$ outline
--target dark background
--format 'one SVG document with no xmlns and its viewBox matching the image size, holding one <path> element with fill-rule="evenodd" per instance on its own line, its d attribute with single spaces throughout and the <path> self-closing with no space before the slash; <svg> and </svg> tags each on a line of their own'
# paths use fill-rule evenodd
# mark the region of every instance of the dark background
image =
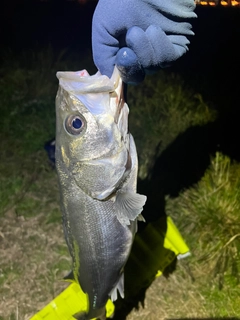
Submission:
<svg viewBox="0 0 240 320">
<path fill-rule="evenodd" d="M 191 41 L 190 50 L 175 66 L 186 80 L 197 92 L 201 93 L 206 101 L 210 101 L 218 111 L 219 115 L 216 125 L 215 139 L 221 150 L 235 159 L 240 160 L 239 145 L 239 119 L 240 113 L 239 102 L 240 76 L 239 78 L 240 68 L 240 57 L 239 53 L 240 35 L 240 8 L 232 7 L 199 7 L 195 10 L 199 17 L 193 24 L 193 28 L 195 35 Z"/>
<path fill-rule="evenodd" d="M 67 48 L 80 52 L 91 50 L 91 20 L 97 1 L 88 1 L 83 4 L 76 1 L 67 1 L 63 0 L 40 2 L 29 0 L 15 1 L 5 0 L 1 3 L 0 18 L 0 47 L 10 47 L 16 50 L 38 46 L 45 46 L 50 44 L 57 49 Z M 173 69 L 175 69 L 198 82 L 198 91 L 204 89 L 204 94 L 227 96 L 231 90 L 234 98 L 234 91 L 238 89 L 239 72 L 240 58 L 239 54 L 240 24 L 240 7 L 217 7 L 197 6 L 196 11 L 198 18 L 193 23 L 193 29 L 196 35 L 191 38 L 190 51 L 176 63 Z"/>
<path fill-rule="evenodd" d="M 209 144 L 203 152 L 214 153 L 217 149 L 228 155 L 233 159 L 240 161 L 239 134 L 239 122 L 240 114 L 239 101 L 240 83 L 239 79 L 240 65 L 239 45 L 240 39 L 240 7 L 223 7 L 197 6 L 196 11 L 198 18 L 193 21 L 193 28 L 195 35 L 191 40 L 188 53 L 174 64 L 168 71 L 180 73 L 186 82 L 196 93 L 200 93 L 205 101 L 218 110 L 218 119 L 213 125 L 209 125 L 204 132 L 197 133 L 197 137 L 191 140 L 191 150 L 198 148 L 196 144 L 200 141 L 203 144 Z M 78 1 L 53 0 L 44 2 L 29 0 L 16 1 L 3 0 L 0 13 L 0 48 L 9 48 L 17 53 L 28 48 L 33 49 L 50 46 L 57 52 L 67 48 L 68 52 L 72 52 L 81 60 L 84 55 L 91 58 L 91 20 L 97 1 Z"/>
<path fill-rule="evenodd" d="M 97 1 L 88 1 L 82 5 L 76 1 L 57 0 L 43 2 L 31 0 L 24 0 L 14 1 L 4 0 L 0 15 L 0 24 L 1 44 L 9 46 L 15 49 L 30 48 L 37 45 L 42 46 L 51 44 L 55 48 L 64 48 L 69 47 L 74 50 L 77 49 L 79 50 L 91 47 L 91 22 L 93 14 Z"/>
<path fill-rule="evenodd" d="M 239 126 L 240 110 L 239 106 L 240 78 L 240 57 L 239 53 L 240 35 L 240 7 L 223 7 L 197 6 L 196 11 L 198 18 L 193 21 L 193 28 L 195 35 L 191 40 L 188 53 L 174 64 L 168 71 L 179 73 L 189 87 L 202 95 L 205 101 L 218 110 L 218 118 L 216 122 L 203 128 L 190 128 L 183 138 L 175 143 L 182 146 L 177 158 L 182 157 L 183 168 L 178 172 L 184 172 L 191 167 L 192 163 L 197 161 L 205 163 L 194 180 L 193 173 L 189 174 L 192 178 L 187 183 L 183 183 L 169 194 L 177 194 L 179 190 L 190 185 L 198 180 L 207 166 L 207 160 L 198 160 L 200 153 L 208 159 L 208 154 L 213 154 L 218 150 L 236 160 L 240 161 L 239 135 Z M 50 45 L 58 53 L 65 49 L 79 57 L 79 62 L 85 56 L 91 59 L 91 25 L 92 17 L 97 1 L 81 1 L 51 0 L 44 2 L 29 0 L 21 0 L 15 1 L 4 0 L 0 12 L 0 48 L 9 48 L 17 53 L 27 49 L 37 50 Z M 183 153 L 183 145 L 191 151 L 191 157 Z M 176 159 L 172 154 L 166 158 Z M 172 167 L 179 167 L 175 162 Z M 196 154 L 192 156 L 194 149 Z"/>
<path fill-rule="evenodd" d="M 217 109 L 219 115 L 216 122 L 201 128 L 191 128 L 173 143 L 156 162 L 154 169 L 156 173 L 149 185 L 140 184 L 140 188 L 150 190 L 148 196 L 149 202 L 145 210 L 152 213 L 154 219 L 160 212 L 164 211 L 164 194 L 175 196 L 182 190 L 198 180 L 202 175 L 207 166 L 209 152 L 213 152 L 217 149 L 228 155 L 233 159 L 240 161 L 239 132 L 240 105 L 239 101 L 240 83 L 239 79 L 240 65 L 239 45 L 240 39 L 240 8 L 232 7 L 203 7 L 197 6 L 196 11 L 198 18 L 193 23 L 193 29 L 196 35 L 192 38 L 189 52 L 167 70 L 179 73 L 194 91 L 201 94 L 203 98 Z M 9 48 L 17 53 L 23 50 L 41 48 L 50 45 L 56 52 L 66 48 L 81 58 L 85 55 L 91 56 L 91 19 L 97 2 L 91 1 L 81 5 L 75 1 L 69 1 L 59 0 L 46 2 L 26 1 L 15 1 L 5 0 L 1 3 L 0 20 L 0 49 Z M 199 160 L 200 151 L 207 156 Z M 163 191 L 159 196 L 159 189 L 154 187 L 160 185 Z M 173 172 L 174 180 L 169 176 L 169 172 Z M 156 198 L 154 189 L 158 192 Z M 149 216 L 149 221 L 153 218 Z"/>
<path fill-rule="evenodd" d="M 193 28 L 195 35 L 191 40 L 188 53 L 174 64 L 168 71 L 180 73 L 186 82 L 196 93 L 200 93 L 205 101 L 218 110 L 218 118 L 214 125 L 206 129 L 204 138 L 209 147 L 207 151 L 214 152 L 216 148 L 236 160 L 240 160 L 240 149 L 238 144 L 239 136 L 239 122 L 240 114 L 239 101 L 240 83 L 239 79 L 240 65 L 239 45 L 240 39 L 240 7 L 223 7 L 197 6 L 196 11 L 198 18 L 193 21 Z M 91 25 L 92 17 L 97 1 L 78 1 L 53 0 L 44 2 L 30 0 L 14 1 L 4 0 L 0 14 L 0 48 L 9 48 L 17 53 L 30 48 L 41 48 L 49 45 L 57 52 L 67 48 L 68 52 L 72 52 L 81 60 L 84 54 L 91 59 Z M 200 140 L 195 139 L 192 143 L 196 144 Z"/>
<path fill-rule="evenodd" d="M 239 87 L 240 57 L 239 53 L 240 25 L 240 7 L 217 7 L 197 6 L 196 11 L 198 18 L 193 23 L 193 29 L 196 35 L 192 38 L 189 52 L 168 70 L 180 73 L 188 84 L 192 86 L 195 91 L 203 95 L 204 99 L 213 103 L 219 112 L 219 122 L 218 127 L 219 143 L 224 152 L 239 160 L 240 156 L 238 145 L 239 99 Z M 23 49 L 50 45 L 57 51 L 66 48 L 80 56 L 86 53 L 91 56 L 91 19 L 96 5 L 95 1 L 80 2 L 59 0 L 58 1 L 38 2 L 33 0 L 12 1 L 4 0 L 0 14 L 0 29 L 1 47 L 9 47 L 18 52 Z"/>
</svg>

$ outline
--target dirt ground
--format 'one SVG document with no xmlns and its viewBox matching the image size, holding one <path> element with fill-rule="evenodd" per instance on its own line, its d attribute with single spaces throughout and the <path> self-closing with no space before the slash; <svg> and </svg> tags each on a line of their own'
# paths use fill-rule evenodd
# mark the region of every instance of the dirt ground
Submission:
<svg viewBox="0 0 240 320">
<path fill-rule="evenodd" d="M 62 231 L 62 226 L 59 224 L 48 224 L 42 223 L 46 218 L 42 215 L 25 219 L 23 216 L 17 217 L 13 210 L 10 210 L 4 218 L 0 218 L 0 255 L 1 259 L 0 268 L 0 315 L 5 319 L 9 319 L 10 315 L 15 315 L 15 319 L 29 319 L 34 313 L 42 308 L 64 289 L 67 285 L 63 281 L 59 281 L 68 270 L 67 266 L 70 266 L 70 256 L 59 254 L 59 249 L 62 245 L 64 249 L 66 246 Z M 58 270 L 58 265 L 62 260 L 66 266 L 66 272 Z"/>
<path fill-rule="evenodd" d="M 6 213 L 5 217 L 0 218 L 0 254 L 1 258 L 0 267 L 0 320 L 28 320 L 62 291 L 68 285 L 61 280 L 71 267 L 71 260 L 68 254 L 63 234 L 61 223 L 52 223 L 46 224 L 44 214 L 29 218 L 17 217 L 13 209 Z M 194 283 L 186 268 L 185 262 L 179 263 L 176 271 L 167 279 L 162 276 L 156 279 L 146 292 L 144 303 L 144 308 L 139 304 L 139 309 L 132 309 L 126 317 L 117 319 L 124 320 L 133 320 L 137 319 L 146 320 L 181 319 L 202 318 L 207 319 L 221 309 L 222 305 L 216 305 L 214 301 L 211 303 L 199 290 L 199 284 L 202 280 L 196 278 Z M 238 311 L 232 308 L 232 313 L 227 315 L 236 316 Z M 222 302 L 223 305 L 232 301 L 231 300 Z"/>
<path fill-rule="evenodd" d="M 0 315 L 5 319 L 27 320 L 54 298 L 68 285 L 61 280 L 67 273 L 71 265 L 71 260 L 68 254 L 60 223 L 46 224 L 44 215 L 40 215 L 36 217 L 24 218 L 23 216 L 17 217 L 13 209 L 0 219 L 0 254 L 1 258 L 0 271 L 0 281 L 1 285 L 0 292 Z M 162 277 L 156 280 L 147 292 L 145 302 L 145 308 L 139 307 L 139 311 L 132 311 L 127 319 L 164 319 L 168 315 L 166 310 L 160 312 L 162 303 L 159 297 L 164 289 L 170 282 Z M 174 281 L 174 276 L 171 281 Z"/>
</svg>

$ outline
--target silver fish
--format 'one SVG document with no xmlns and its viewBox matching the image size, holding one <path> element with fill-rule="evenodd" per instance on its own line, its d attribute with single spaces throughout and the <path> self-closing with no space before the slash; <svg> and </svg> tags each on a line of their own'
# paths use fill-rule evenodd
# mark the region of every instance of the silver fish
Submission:
<svg viewBox="0 0 240 320">
<path fill-rule="evenodd" d="M 123 98 L 122 89 L 123 84 L 116 67 L 111 78 L 97 73 L 91 77 L 86 70 L 75 72 L 58 72 L 59 88 L 56 99 L 56 166 L 58 174 L 60 190 L 60 200 L 63 217 L 63 225 L 66 241 L 73 260 L 73 276 L 87 295 L 88 299 L 88 311 L 74 316 L 78 319 L 90 319 L 94 318 L 105 319 L 105 306 L 109 297 L 114 301 L 117 297 L 117 289 L 124 298 L 124 287 L 123 270 L 130 252 L 137 226 L 137 219 L 143 219 L 141 213 L 146 200 L 145 196 L 136 193 L 137 170 L 138 170 L 137 154 L 133 138 L 128 132 L 128 117 L 129 109 Z"/>
</svg>

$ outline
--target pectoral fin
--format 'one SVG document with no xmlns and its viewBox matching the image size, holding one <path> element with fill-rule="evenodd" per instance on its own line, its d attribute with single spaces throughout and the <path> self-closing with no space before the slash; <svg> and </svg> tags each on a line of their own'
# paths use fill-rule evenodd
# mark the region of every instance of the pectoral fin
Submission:
<svg viewBox="0 0 240 320">
<path fill-rule="evenodd" d="M 118 192 L 116 196 L 116 200 L 115 201 L 117 218 L 119 221 L 123 226 L 130 225 L 130 221 L 134 221 L 137 217 L 139 220 L 143 220 L 143 217 L 140 215 L 143 209 L 143 207 L 146 201 L 146 196 L 131 192 Z"/>
</svg>

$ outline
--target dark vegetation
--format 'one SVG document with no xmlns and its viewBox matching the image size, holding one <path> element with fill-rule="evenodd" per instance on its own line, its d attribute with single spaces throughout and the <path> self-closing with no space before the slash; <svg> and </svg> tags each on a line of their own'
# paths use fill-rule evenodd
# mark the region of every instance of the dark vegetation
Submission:
<svg viewBox="0 0 240 320">
<path fill-rule="evenodd" d="M 239 221 L 240 197 L 239 193 L 240 181 L 238 177 L 240 172 L 239 123 L 240 110 L 239 105 L 240 62 L 239 55 L 240 23 L 240 8 L 225 8 L 197 7 L 198 18 L 194 23 L 195 37 L 191 39 L 190 51 L 172 67 L 146 79 L 141 86 L 129 88 L 128 99 L 130 110 L 130 129 L 136 141 L 139 152 L 139 191 L 148 195 L 148 202 L 143 213 L 147 221 L 158 229 L 160 223 L 162 235 L 166 232 L 166 214 L 172 216 L 191 248 L 193 255 L 191 262 L 195 275 L 186 267 L 192 281 L 210 275 L 210 283 L 222 289 L 225 284 L 236 291 L 239 287 Z M 64 2 L 36 3 L 29 1 L 23 1 L 12 7 L 8 4 L 0 13 L 0 33 L 1 39 L 0 70 L 1 102 L 0 106 L 1 160 L 0 216 L 4 216 L 13 207 L 16 215 L 29 217 L 37 206 L 45 213 L 50 202 L 53 210 L 49 212 L 46 223 L 60 223 L 55 181 L 52 188 L 50 181 L 57 179 L 49 164 L 43 148 L 45 142 L 54 137 L 55 131 L 54 98 L 57 88 L 56 71 L 86 69 L 92 74 L 96 70 L 91 60 L 91 18 L 95 5 L 95 1 L 82 6 L 74 2 Z M 139 302 L 144 303 L 147 288 L 151 285 L 159 266 L 156 260 L 148 274 L 136 274 L 137 280 L 131 275 L 131 265 L 126 267 L 126 300 L 117 302 L 115 319 L 124 319 Z M 176 259 L 165 272 L 166 279 L 176 266 Z M 145 224 L 139 223 L 139 236 L 144 235 Z M 216 312 L 207 315 L 230 316 L 236 314 Z M 211 301 L 210 294 L 203 291 L 202 295 Z M 225 297 L 219 294 L 216 298 L 216 302 Z M 198 267 L 199 263 L 203 271 L 199 276 Z M 42 197 L 43 189 L 47 197 Z M 161 237 L 158 246 L 162 247 Z M 46 180 L 51 189 L 47 189 Z"/>
</svg>

